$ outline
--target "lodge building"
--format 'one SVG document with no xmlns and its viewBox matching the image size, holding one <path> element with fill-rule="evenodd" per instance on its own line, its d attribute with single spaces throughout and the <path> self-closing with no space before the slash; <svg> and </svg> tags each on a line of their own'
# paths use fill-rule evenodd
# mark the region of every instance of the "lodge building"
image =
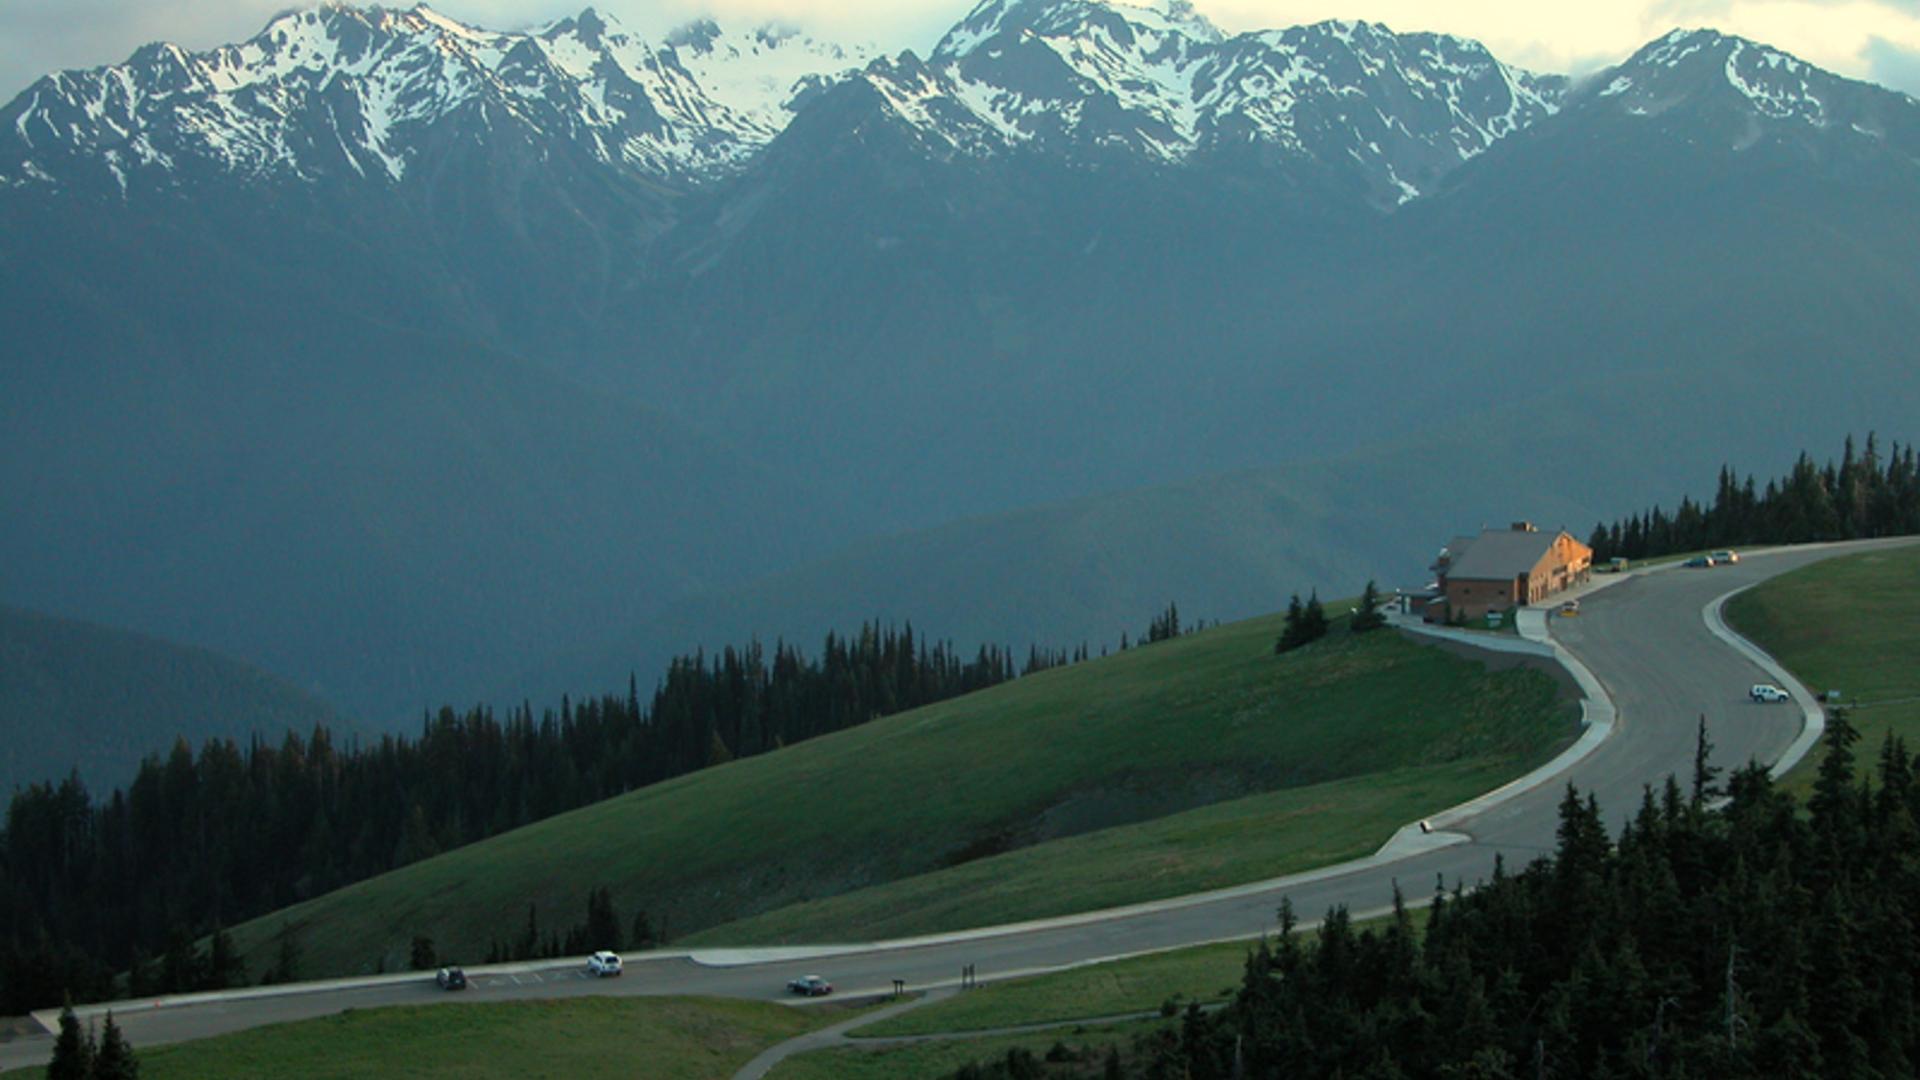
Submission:
<svg viewBox="0 0 1920 1080">
<path fill-rule="evenodd" d="M 1424 615 L 1428 622 L 1481 619 L 1490 611 L 1503 611 L 1524 605 L 1543 603 L 1555 594 L 1589 579 L 1593 550 L 1563 530 L 1553 533 L 1539 532 L 1531 522 L 1520 521 L 1504 529 L 1486 529 L 1476 536 L 1457 537 L 1443 548 L 1432 568 L 1437 590 Z"/>
</svg>

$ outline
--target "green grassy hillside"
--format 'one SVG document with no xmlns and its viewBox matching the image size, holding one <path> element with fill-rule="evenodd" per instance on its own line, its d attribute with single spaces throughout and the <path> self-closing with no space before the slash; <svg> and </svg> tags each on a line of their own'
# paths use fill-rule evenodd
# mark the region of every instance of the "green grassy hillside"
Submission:
<svg viewBox="0 0 1920 1080">
<path fill-rule="evenodd" d="M 773 1004 L 696 998 L 597 997 L 571 1000 L 502 1002 L 459 1001 L 423 1006 L 364 1009 L 157 1048 L 135 1047 L 144 1080 L 343 1080 L 382 1076 L 426 1080 L 500 1076 L 696 1080 L 730 1076 L 765 1048 L 849 1016 L 847 1007 L 796 1009 Z"/>
<path fill-rule="evenodd" d="M 1902 735 L 1911 750 L 1920 749 L 1920 643 L 1920 545 L 1832 559 L 1772 579 L 1734 598 L 1726 607 L 1728 623 L 1778 659 L 1815 693 L 1838 689 L 1863 737 L 1859 751 L 1876 754 L 1888 731 Z M 1789 786 L 1809 786 L 1819 759 L 1814 753 L 1788 776 Z"/>
<path fill-rule="evenodd" d="M 944 871 L 969 874 L 979 861 L 1015 852 L 1007 866 L 1035 876 L 1035 895 L 942 911 L 917 929 L 940 929 L 1156 897 L 1268 876 L 1378 845 L 1402 822 L 1468 797 L 1542 760 L 1573 735 L 1572 712 L 1548 677 L 1525 669 L 1498 673 L 1384 632 L 1358 639 L 1345 634 L 1281 658 L 1271 654 L 1280 620 L 1268 617 L 1070 667 L 634 792 L 356 885 L 235 929 L 252 971 L 266 969 L 283 925 L 298 936 L 308 977 L 398 963 L 414 933 L 432 936 L 444 957 L 478 958 L 491 939 L 512 937 L 535 903 L 544 928 L 581 921 L 588 887 L 607 884 L 623 917 L 641 907 L 673 937 L 736 941 L 783 935 L 725 924 Z M 1110 884 L 1098 893 L 1062 889 L 1060 875 L 1021 856 L 1050 849 L 1101 862 L 1179 861 L 1182 873 L 1101 874 Z M 862 917 L 796 920 L 814 940 L 873 938 Z M 1381 799 L 1370 776 L 1385 773 L 1393 794 Z M 1225 854 L 1252 843 L 1259 861 Z"/>
<path fill-rule="evenodd" d="M 103 626 L 0 606 L 0 797 L 19 784 L 62 779 L 75 767 L 95 792 L 129 783 L 143 756 L 166 751 L 179 736 L 196 744 L 215 735 L 244 739 L 255 730 L 274 738 L 290 728 L 305 731 L 322 722 L 339 730 L 339 719 L 324 701 L 251 665 L 216 653 Z"/>
</svg>

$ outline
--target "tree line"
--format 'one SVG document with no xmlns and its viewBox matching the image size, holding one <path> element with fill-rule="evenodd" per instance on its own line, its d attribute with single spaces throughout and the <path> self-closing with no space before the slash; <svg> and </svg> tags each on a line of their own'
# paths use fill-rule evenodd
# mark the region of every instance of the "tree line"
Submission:
<svg viewBox="0 0 1920 1080">
<path fill-rule="evenodd" d="M 109 1011 L 105 1016 L 103 1029 L 97 1034 L 90 1025 L 84 1030 L 69 1004 L 60 1013 L 59 1027 L 45 1074 L 47 1080 L 137 1080 L 140 1062 Z"/>
<path fill-rule="evenodd" d="M 1896 441 L 1884 456 L 1870 433 L 1861 452 L 1849 435 L 1840 462 L 1816 466 L 1804 450 L 1786 475 L 1758 488 L 1752 474 L 1741 482 L 1732 468 L 1722 465 L 1715 495 L 1709 504 L 1685 497 L 1671 514 L 1658 506 L 1613 522 L 1597 524 L 1588 541 L 1598 564 L 1616 557 L 1633 559 L 1743 545 L 1859 539 L 1920 533 L 1920 467 L 1914 446 L 1903 447 Z"/>
<path fill-rule="evenodd" d="M 537 715 L 525 702 L 502 717 L 484 707 L 425 716 L 419 734 L 342 745 L 326 727 L 272 741 L 209 740 L 196 752 L 182 739 L 165 755 L 147 758 L 130 784 L 96 801 L 77 776 L 16 791 L 0 837 L 0 1009 L 13 1014 L 62 1000 L 102 1000 L 115 992 L 115 972 L 131 972 L 143 993 L 222 987 L 247 978 L 219 953 L 226 938 L 218 929 L 464 844 L 659 781 L 1005 682 L 1019 673 L 1011 650 L 985 645 L 968 658 L 948 643 L 869 623 L 850 636 L 829 634 L 815 659 L 782 642 L 768 652 L 758 643 L 677 657 L 645 701 L 631 677 L 625 694 L 571 701 Z M 1085 656 L 1033 649 L 1028 671 Z M 287 960 L 262 976 L 292 978 L 295 957 Z"/>
<path fill-rule="evenodd" d="M 1556 850 L 1514 874 L 1496 860 L 1492 878 L 1474 891 L 1436 889 L 1421 932 L 1399 897 L 1383 927 L 1356 929 L 1344 909 L 1334 909 L 1309 939 L 1283 904 L 1278 935 L 1250 951 L 1238 991 L 1226 1007 L 1210 1015 L 1197 1010 L 1105 1062 L 1104 1076 L 1217 1080 L 1298 1076 L 1540 1078 L 1566 1077 L 1731 1078 L 1904 1077 L 1920 1068 L 1920 927 L 1912 903 L 1920 891 L 1920 763 L 1893 737 L 1880 750 L 1877 784 L 1855 774 L 1853 725 L 1838 712 L 1828 726 L 1818 778 L 1804 808 L 1754 764 L 1731 775 L 1718 810 L 1717 771 L 1707 767 L 1704 729 L 1691 792 L 1671 778 L 1660 792 L 1650 789 L 1615 841 L 1595 800 L 1569 789 L 1561 805 Z M 1028 1054 L 967 1066 L 965 1078 L 1087 1075 Z"/>
<path fill-rule="evenodd" d="M 1296 593 L 1291 595 L 1283 620 L 1283 627 L 1274 647 L 1275 654 L 1283 654 L 1298 649 L 1327 636 L 1332 625 L 1315 590 L 1304 604 Z M 1386 617 L 1380 609 L 1382 603 L 1375 580 L 1369 579 L 1364 588 L 1359 602 L 1347 620 L 1348 632 L 1356 634 L 1368 633 L 1387 626 Z"/>
</svg>

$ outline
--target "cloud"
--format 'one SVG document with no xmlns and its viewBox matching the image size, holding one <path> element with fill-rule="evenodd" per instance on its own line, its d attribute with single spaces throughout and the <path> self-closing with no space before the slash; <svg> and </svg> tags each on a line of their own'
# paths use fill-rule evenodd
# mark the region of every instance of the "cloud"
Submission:
<svg viewBox="0 0 1920 1080">
<path fill-rule="evenodd" d="M 166 40 L 195 50 L 243 40 L 258 32 L 275 14 L 292 7 L 308 6 L 316 0 L 0 0 L 0 102 L 6 102 L 41 76 L 54 71 L 118 63 L 143 44 Z M 912 48 L 925 53 L 947 27 L 964 15 L 972 0 L 788 0 L 429 0 L 430 6 L 451 17 L 488 28 L 517 29 L 542 24 L 593 7 L 652 37 L 708 13 L 730 24 L 787 20 L 829 37 L 875 42 L 889 49 Z M 388 7 L 411 7 L 417 0 L 384 0 Z"/>
<path fill-rule="evenodd" d="M 1872 81 L 1920 97 L 1920 49 L 1902 47 L 1879 37 L 1872 37 L 1863 53 L 1869 67 L 1869 76 Z"/>
<path fill-rule="evenodd" d="M 199 49 L 252 35 L 279 9 L 287 6 L 287 0 L 52 0 L 7 0 L 0 4 L 0 100 L 6 100 L 44 74 L 70 68 L 88 68 L 120 62 L 141 45 L 164 39 Z"/>
<path fill-rule="evenodd" d="M 1540 71 L 1585 74 L 1623 59 L 1641 45 L 1675 26 L 1708 26 L 1760 40 L 1847 75 L 1915 86 L 1909 57 L 1920 49 L 1920 0 L 1608 0 L 1604 3 L 1542 3 L 1532 0 L 1198 0 L 1197 6 L 1228 31 L 1269 29 L 1332 18 L 1358 18 L 1386 23 L 1398 31 L 1433 30 L 1479 39 L 1504 60 Z M 47 71 L 116 63 L 144 43 L 163 39 L 196 49 L 246 39 L 294 0 L 0 0 L 0 100 L 6 100 Z M 927 52 L 945 28 L 963 17 L 976 0 L 432 0 L 433 6 L 452 17 L 491 28 L 523 28 L 575 13 L 590 4 L 651 37 L 705 13 L 729 24 L 789 21 L 826 36 Z M 391 5 L 408 6 L 415 0 L 386 0 Z"/>
</svg>

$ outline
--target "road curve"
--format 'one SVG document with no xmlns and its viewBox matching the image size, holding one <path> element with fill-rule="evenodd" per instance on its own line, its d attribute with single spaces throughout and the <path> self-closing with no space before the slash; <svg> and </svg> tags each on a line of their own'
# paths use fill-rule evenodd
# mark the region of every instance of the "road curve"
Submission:
<svg viewBox="0 0 1920 1080">
<path fill-rule="evenodd" d="M 1709 629 L 1702 613 L 1714 600 L 1740 588 L 1817 561 L 1875 545 L 1859 543 L 1778 550 L 1748 556 L 1735 565 L 1707 570 L 1661 569 L 1632 575 L 1584 598 L 1580 617 L 1552 619 L 1553 638 L 1591 670 L 1618 708 L 1613 733 L 1560 777 L 1447 824 L 1463 841 L 1393 859 L 1377 859 L 1269 884 L 1023 928 L 978 931 L 951 939 L 871 946 L 847 953 L 772 952 L 733 963 L 700 963 L 690 956 L 630 957 L 625 978 L 593 980 L 571 967 L 525 965 L 510 973 L 479 975 L 467 994 L 443 994 L 427 977 L 179 1003 L 117 1003 L 115 1017 L 134 1046 L 158 1045 L 356 1008 L 463 1000 L 564 997 L 591 994 L 694 994 L 777 1000 L 787 979 L 816 969 L 830 976 L 844 994 L 888 991 L 896 978 L 917 989 L 952 984 L 968 965 L 984 980 L 1210 941 L 1257 936 L 1270 930 L 1283 895 L 1306 918 L 1343 904 L 1358 913 L 1386 907 L 1397 881 L 1415 901 L 1430 894 L 1436 880 L 1475 882 L 1487 877 L 1498 854 L 1515 867 L 1551 850 L 1565 783 L 1596 794 L 1615 825 L 1636 810 L 1644 787 L 1691 774 L 1697 718 L 1706 717 L 1719 766 L 1776 761 L 1801 733 L 1804 715 L 1792 705 L 1760 705 L 1747 700 L 1747 686 L 1773 677 Z M 46 1062 L 51 1039 L 37 1036 L 0 1045 L 0 1069 Z"/>
</svg>

